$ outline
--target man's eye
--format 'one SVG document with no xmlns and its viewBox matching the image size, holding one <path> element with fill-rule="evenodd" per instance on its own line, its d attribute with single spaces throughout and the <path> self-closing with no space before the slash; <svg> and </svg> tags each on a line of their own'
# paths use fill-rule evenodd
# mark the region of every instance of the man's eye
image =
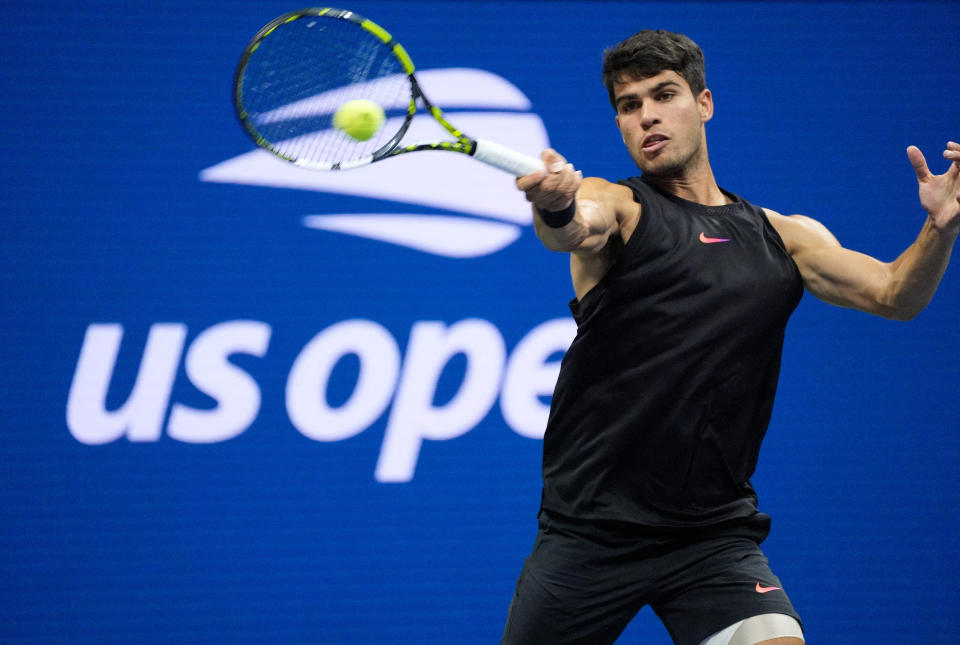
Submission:
<svg viewBox="0 0 960 645">
<path fill-rule="evenodd" d="M 671 92 L 664 92 L 657 97 L 661 101 L 665 101 L 669 100 L 675 96 L 675 93 Z"/>
</svg>

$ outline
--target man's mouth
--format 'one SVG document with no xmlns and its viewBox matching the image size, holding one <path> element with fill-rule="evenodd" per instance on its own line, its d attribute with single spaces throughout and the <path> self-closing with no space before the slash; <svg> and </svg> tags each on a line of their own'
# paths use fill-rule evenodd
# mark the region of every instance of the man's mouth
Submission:
<svg viewBox="0 0 960 645">
<path fill-rule="evenodd" d="M 658 134 L 652 134 L 644 138 L 642 144 L 642 148 L 644 152 L 651 153 L 657 152 L 665 146 L 670 139 L 664 135 Z"/>
</svg>

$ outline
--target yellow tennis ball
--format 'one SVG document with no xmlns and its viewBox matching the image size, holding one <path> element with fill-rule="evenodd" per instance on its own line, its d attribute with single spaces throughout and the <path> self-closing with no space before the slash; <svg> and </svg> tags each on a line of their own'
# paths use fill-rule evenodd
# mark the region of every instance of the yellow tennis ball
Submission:
<svg viewBox="0 0 960 645">
<path fill-rule="evenodd" d="M 374 102 L 366 99 L 358 99 L 345 102 L 334 114 L 333 121 L 334 127 L 344 132 L 355 140 L 362 141 L 367 141 L 375 134 L 382 125 L 385 119 L 385 113 L 381 106 Z"/>
</svg>

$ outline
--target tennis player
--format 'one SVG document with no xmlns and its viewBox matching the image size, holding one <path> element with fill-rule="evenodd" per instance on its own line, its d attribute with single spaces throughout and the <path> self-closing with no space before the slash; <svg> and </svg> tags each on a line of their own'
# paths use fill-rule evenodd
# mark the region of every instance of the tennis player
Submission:
<svg viewBox="0 0 960 645">
<path fill-rule="evenodd" d="M 542 502 L 536 541 L 517 582 L 502 641 L 507 644 L 613 643 L 640 608 L 650 604 L 678 645 L 793 645 L 804 642 L 800 617 L 759 547 L 769 532 L 771 518 L 759 511 L 751 478 L 773 405 L 786 323 L 806 289 L 826 302 L 904 321 L 913 317 L 929 303 L 946 268 L 960 225 L 960 145 L 950 142 L 942 155 L 952 163 L 945 175 L 933 175 L 916 146 L 906 150 L 919 182 L 920 203 L 927 215 L 917 239 L 889 264 L 845 248 L 819 221 L 799 215 L 787 216 L 752 204 L 717 185 L 709 160 L 705 129 L 714 108 L 700 48 L 685 36 L 662 31 L 642 31 L 607 52 L 602 73 L 624 143 L 643 175 L 614 183 L 582 176 L 553 149 L 541 154 L 547 168 L 516 180 L 534 207 L 535 230 L 546 248 L 569 253 L 575 298 L 570 305 L 579 330 L 563 361 L 544 438 Z"/>
</svg>

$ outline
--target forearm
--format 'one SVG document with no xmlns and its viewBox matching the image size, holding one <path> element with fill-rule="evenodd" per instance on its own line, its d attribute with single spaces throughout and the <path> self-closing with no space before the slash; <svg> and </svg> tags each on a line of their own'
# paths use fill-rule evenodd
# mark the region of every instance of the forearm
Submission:
<svg viewBox="0 0 960 645">
<path fill-rule="evenodd" d="M 890 278 L 883 297 L 885 307 L 889 307 L 894 319 L 908 320 L 914 317 L 928 305 L 937 289 L 949 263 L 953 247 L 958 235 L 958 227 L 938 228 L 928 217 L 916 240 L 895 260 L 890 265 Z"/>
<path fill-rule="evenodd" d="M 600 178 L 583 178 L 581 171 L 577 171 L 553 150 L 547 150 L 541 155 L 546 168 L 552 169 L 549 173 L 539 171 L 517 179 L 517 187 L 524 191 L 528 200 L 533 206 L 533 223 L 537 236 L 547 248 L 555 251 L 587 254 L 599 252 L 605 247 L 611 235 L 619 230 L 619 204 L 625 199 L 633 204 L 632 195 L 627 188 L 613 185 Z"/>
<path fill-rule="evenodd" d="M 567 222 L 560 225 L 566 218 L 555 213 L 542 211 L 536 207 L 533 208 L 533 220 L 535 232 L 545 247 L 551 250 L 561 252 L 571 252 L 577 250 L 588 236 L 588 230 L 582 216 L 577 216 L 577 205 L 575 200 L 571 205 L 572 216 Z"/>
<path fill-rule="evenodd" d="M 550 212 L 544 212 L 534 207 L 534 228 L 539 238 L 548 249 L 561 252 L 596 252 L 605 247 L 609 238 L 618 228 L 616 216 L 610 208 L 604 209 L 596 199 L 585 196 L 578 196 L 570 206 L 568 211 L 562 215 Z M 573 218 L 567 219 L 571 213 Z"/>
</svg>

